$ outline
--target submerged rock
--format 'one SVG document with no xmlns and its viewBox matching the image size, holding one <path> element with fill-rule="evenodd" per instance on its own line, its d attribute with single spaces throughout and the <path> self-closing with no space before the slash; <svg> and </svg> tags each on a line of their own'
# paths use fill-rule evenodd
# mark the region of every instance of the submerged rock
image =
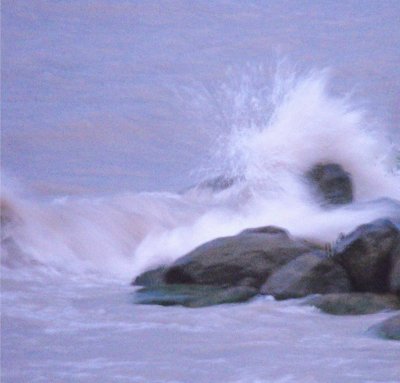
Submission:
<svg viewBox="0 0 400 383">
<path fill-rule="evenodd" d="M 387 294 L 359 293 L 340 293 L 338 294 L 331 294 L 309 297 L 304 303 L 308 305 L 312 305 L 327 313 L 337 315 L 358 315 L 375 313 L 380 311 L 393 310 L 400 310 L 400 301 L 395 295 Z"/>
<path fill-rule="evenodd" d="M 321 252 L 317 252 L 301 256 L 291 261 L 273 273 L 262 287 L 260 291 L 262 294 L 271 295 L 278 299 L 298 298 L 313 294 L 319 294 L 351 292 L 351 285 L 348 276 L 344 269 L 338 264 Z"/>
<path fill-rule="evenodd" d="M 334 259 L 342 265 L 348 273 L 354 287 L 357 291 L 374 292 L 386 292 L 390 291 L 390 284 L 389 280 L 392 266 L 392 254 L 396 249 L 400 236 L 398 228 L 389 220 L 385 219 L 380 219 L 368 224 L 361 225 L 352 232 L 341 239 L 336 245 L 334 251 Z M 393 286 L 395 288 L 397 279 L 395 271 Z"/>
<path fill-rule="evenodd" d="M 211 190 L 216 192 L 224 190 L 229 188 L 233 186 L 239 179 L 239 178 L 223 176 L 222 175 L 211 179 L 207 179 L 207 180 L 201 182 L 197 187 L 202 188 L 206 188 L 211 189 Z"/>
<path fill-rule="evenodd" d="M 391 317 L 382 322 L 375 325 L 371 327 L 368 331 L 373 332 L 382 337 L 387 339 L 396 340 L 400 340 L 400 314 Z"/>
<path fill-rule="evenodd" d="M 337 205 L 351 203 L 353 200 L 353 188 L 350 174 L 345 171 L 339 164 L 318 164 L 306 173 L 306 177 L 318 196 L 322 199 L 324 204 L 330 204 Z"/>
<path fill-rule="evenodd" d="M 297 257 L 316 249 L 313 245 L 290 237 L 286 231 L 273 227 L 246 230 L 235 236 L 219 238 L 203 244 L 175 262 L 172 266 L 168 267 L 165 273 L 165 281 L 169 284 L 197 284 L 227 286 L 235 286 L 243 284 L 259 287 L 272 272 Z"/>
<path fill-rule="evenodd" d="M 244 302 L 250 299 L 258 293 L 257 289 L 249 287 L 243 286 L 224 288 L 214 286 L 198 285 L 168 285 L 153 287 L 143 288 L 135 292 L 134 303 L 143 304 L 154 304 L 166 306 L 177 305 L 181 305 L 187 307 L 203 307 L 220 304 Z"/>
</svg>

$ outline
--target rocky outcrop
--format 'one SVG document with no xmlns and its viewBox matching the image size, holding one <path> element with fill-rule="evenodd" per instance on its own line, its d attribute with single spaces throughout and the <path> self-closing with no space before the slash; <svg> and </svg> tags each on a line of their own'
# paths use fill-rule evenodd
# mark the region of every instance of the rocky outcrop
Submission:
<svg viewBox="0 0 400 383">
<path fill-rule="evenodd" d="M 278 299 L 298 298 L 313 294 L 321 294 L 351 292 L 351 285 L 347 274 L 343 268 L 338 264 L 321 252 L 316 252 L 303 255 L 293 260 L 277 270 L 270 276 L 260 290 L 261 294 L 271 295 Z"/>
<path fill-rule="evenodd" d="M 304 303 L 308 305 L 312 305 L 327 313 L 337 315 L 356 315 L 376 313 L 377 312 L 391 310 L 400 310 L 400 301 L 395 295 L 389 294 L 357 293 L 342 293 L 340 294 L 329 294 L 316 296 L 312 296 L 306 299 Z"/>
<path fill-rule="evenodd" d="M 390 291 L 390 275 L 392 272 L 393 257 L 397 259 L 392 253 L 396 250 L 400 236 L 398 228 L 389 220 L 385 219 L 381 219 L 370 223 L 362 225 L 339 241 L 334 248 L 334 260 L 341 264 L 349 274 L 352 283 L 356 291 L 365 292 L 375 292 L 380 293 Z M 393 270 L 394 274 L 392 283 L 394 290 L 396 287 L 396 272 Z"/>
<path fill-rule="evenodd" d="M 198 247 L 172 264 L 145 272 L 136 278 L 133 284 L 148 287 L 141 291 L 139 303 L 180 304 L 191 307 L 230 302 L 244 301 L 258 293 L 271 295 L 278 299 L 299 298 L 315 294 L 326 294 L 312 299 L 312 303 L 326 311 L 337 314 L 354 314 L 367 313 L 399 307 L 399 299 L 400 283 L 400 231 L 396 224 L 387 219 L 381 219 L 360 226 L 347 235 L 340 237 L 330 254 L 323 252 L 317 245 L 293 237 L 284 229 L 272 226 L 247 229 L 234 236 L 219 238 L 208 242 Z M 391 295 L 382 294 L 395 293 Z"/>
<path fill-rule="evenodd" d="M 383 338 L 393 340 L 400 340 L 400 314 L 396 314 L 398 315 L 393 316 L 378 324 L 371 327 L 368 331 L 374 333 Z"/>
<path fill-rule="evenodd" d="M 167 284 L 194 284 L 228 286 L 235 286 L 244 284 L 259 287 L 267 279 L 269 275 L 280 267 L 299 256 L 314 250 L 315 246 L 293 238 L 284 230 L 273 227 L 246 230 L 235 236 L 220 238 L 211 241 L 200 246 L 168 267 L 165 273 L 165 280 Z"/>
<path fill-rule="evenodd" d="M 349 203 L 353 201 L 353 188 L 350 174 L 345 171 L 340 165 L 329 163 L 327 164 L 318 164 L 316 165 L 306 173 L 306 177 L 316 195 L 321 201 L 323 205 L 340 205 Z"/>
</svg>

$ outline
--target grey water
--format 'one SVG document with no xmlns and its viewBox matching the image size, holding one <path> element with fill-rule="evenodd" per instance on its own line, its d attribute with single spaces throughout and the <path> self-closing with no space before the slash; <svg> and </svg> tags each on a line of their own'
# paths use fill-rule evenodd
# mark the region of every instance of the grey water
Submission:
<svg viewBox="0 0 400 383">
<path fill-rule="evenodd" d="M 392 213 L 391 206 L 368 203 L 379 197 L 400 198 L 400 179 L 395 163 L 399 145 L 400 97 L 400 4 L 396 1 L 226 1 L 83 1 L 2 1 L 2 110 L 1 153 L 2 165 L 1 206 L 2 223 L 1 286 L 1 382 L 258 382 L 398 382 L 400 378 L 400 346 L 398 342 L 378 339 L 368 328 L 393 314 L 386 312 L 361 316 L 331 316 L 295 301 L 278 302 L 269 297 L 258 297 L 247 303 L 197 309 L 134 305 L 132 279 L 145 269 L 171 262 L 203 242 L 219 236 L 235 234 L 246 227 L 273 224 L 287 228 L 292 234 L 325 243 L 367 221 Z M 351 172 L 355 186 L 356 204 L 325 212 L 311 199 L 298 177 L 313 163 L 326 160 L 338 162 Z M 217 175 L 222 171 L 246 181 L 222 192 L 189 188 L 200 179 Z"/>
</svg>

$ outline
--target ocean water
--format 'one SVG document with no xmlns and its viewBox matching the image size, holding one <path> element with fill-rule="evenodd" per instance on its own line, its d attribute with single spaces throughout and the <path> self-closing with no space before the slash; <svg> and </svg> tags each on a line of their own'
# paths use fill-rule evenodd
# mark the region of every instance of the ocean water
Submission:
<svg viewBox="0 0 400 383">
<path fill-rule="evenodd" d="M 396 22 L 400 13 L 398 2 L 281 2 L 267 5 L 263 2 L 144 2 L 46 2 L 6 1 L 2 4 L 3 44 L 2 173 L 1 198 L 2 233 L 1 276 L 1 379 L 5 382 L 336 382 L 398 382 L 400 378 L 400 346 L 398 342 L 381 340 L 366 330 L 393 313 L 339 317 L 327 315 L 292 300 L 278 303 L 269 297 L 257 297 L 250 302 L 197 309 L 134 305 L 131 279 L 147 269 L 171 262 L 209 239 L 234 234 L 248 227 L 275 225 L 288 229 L 291 234 L 323 244 L 335 241 L 338 236 L 376 218 L 389 217 L 400 223 L 400 209 L 392 200 L 400 200 L 399 147 L 399 79 L 400 37 Z M 304 182 L 304 173 L 321 161 L 339 163 L 352 175 L 356 200 L 351 205 L 324 210 Z M 197 182 L 222 175 L 235 181 L 231 187 L 219 191 Z"/>
</svg>

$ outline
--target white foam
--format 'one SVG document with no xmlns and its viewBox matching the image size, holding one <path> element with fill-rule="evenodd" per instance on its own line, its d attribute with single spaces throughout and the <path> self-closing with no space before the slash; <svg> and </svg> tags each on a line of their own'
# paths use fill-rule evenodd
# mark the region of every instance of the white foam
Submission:
<svg viewBox="0 0 400 383">
<path fill-rule="evenodd" d="M 348 98 L 330 95 L 327 89 L 327 72 L 315 72 L 297 79 L 293 77 L 276 79 L 276 86 L 268 96 L 248 86 L 238 86 L 233 107 L 235 112 L 231 117 L 231 130 L 218 140 L 224 145 L 216 149 L 218 168 L 240 179 L 233 187 L 219 192 L 198 188 L 192 189 L 183 194 L 159 193 L 125 194 L 108 198 L 89 199 L 65 198 L 48 203 L 29 201 L 19 197 L 3 181 L 2 206 L 12 222 L 6 225 L 7 235 L 21 252 L 37 262 L 59 268 L 83 272 L 94 271 L 130 278 L 147 268 L 172 261 L 205 241 L 221 236 L 232 235 L 248 227 L 275 225 L 288 229 L 292 234 L 321 242 L 332 241 L 342 232 L 348 232 L 356 226 L 387 214 L 388 206 L 374 205 L 353 206 L 325 211 L 314 201 L 302 178 L 305 172 L 316 163 L 331 162 L 341 164 L 353 177 L 356 202 L 382 197 L 400 198 L 400 179 L 394 168 L 393 148 L 372 127 L 365 117 L 365 113 L 354 108 Z M 18 256 L 12 252 L 6 255 L 5 265 L 12 264 L 10 258 Z M 263 110 L 266 117 L 261 119 Z"/>
</svg>

